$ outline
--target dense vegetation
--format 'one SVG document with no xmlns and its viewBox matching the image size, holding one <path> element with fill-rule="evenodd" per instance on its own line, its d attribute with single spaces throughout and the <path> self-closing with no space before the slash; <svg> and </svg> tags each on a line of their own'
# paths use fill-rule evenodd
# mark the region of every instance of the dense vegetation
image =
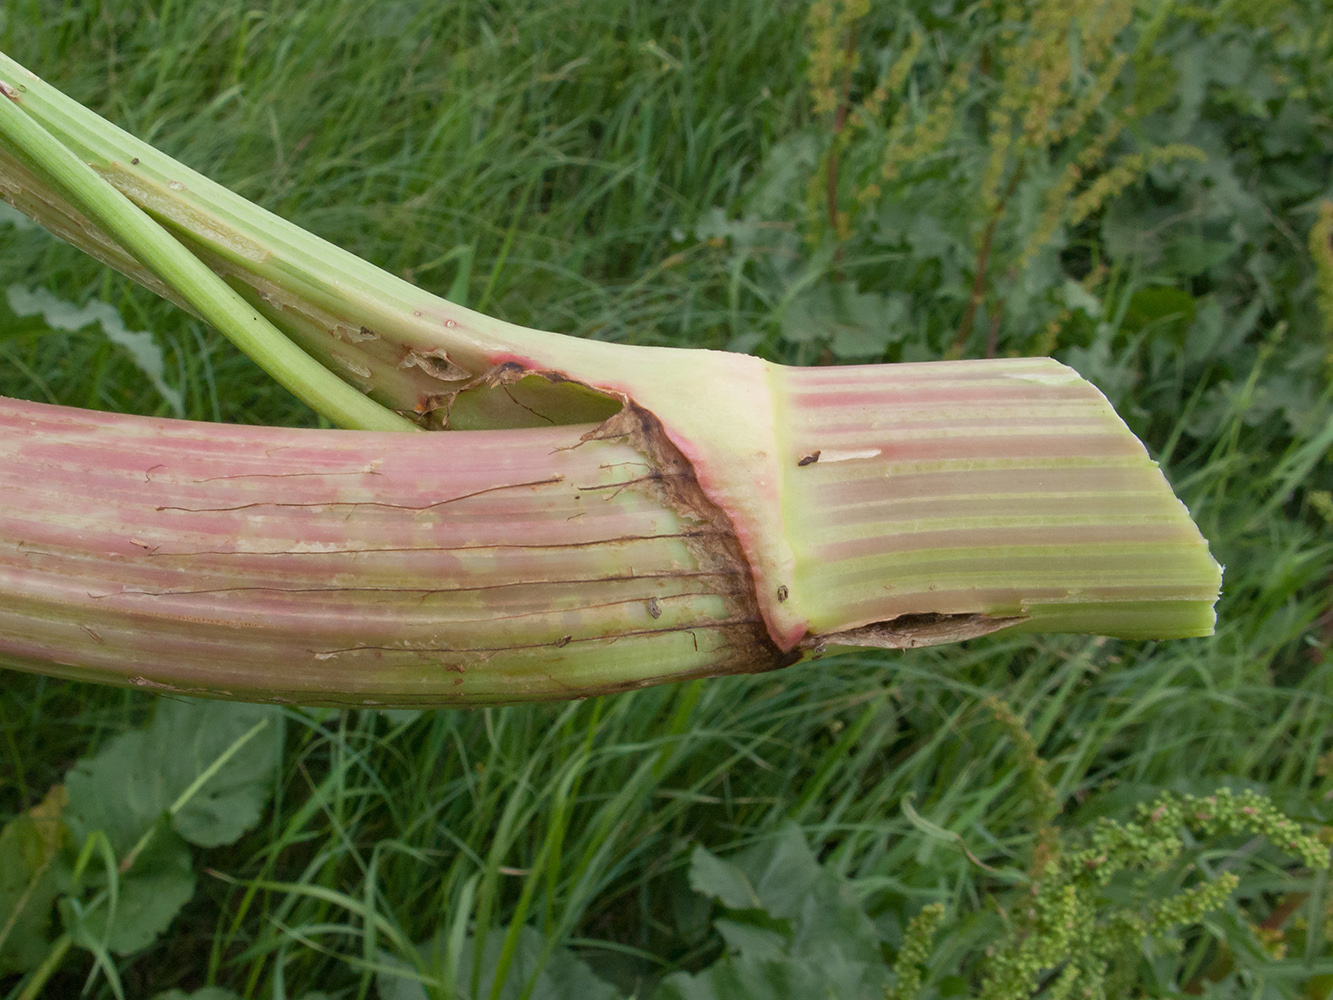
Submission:
<svg viewBox="0 0 1333 1000">
<path fill-rule="evenodd" d="M 1100 385 L 1159 460 L 1228 570 L 1214 638 L 1157 644 L 1075 637 L 989 638 L 935 650 L 836 657 L 768 675 L 679 685 L 578 703 L 466 712 L 291 711 L 195 704 L 6 672 L 0 711 L 0 988 L 17 995 L 150 996 L 173 989 L 220 997 L 595 997 L 1172 996 L 1325 998 L 1333 988 L 1333 902 L 1326 869 L 1333 814 L 1333 101 L 1333 24 L 1321 0 L 1135 5 L 1126 0 L 1014 3 L 741 0 L 260 3 L 10 0 L 0 14 L 4 50 L 98 112 L 261 204 L 389 269 L 484 312 L 582 336 L 741 350 L 802 364 L 1052 352 Z M 296 426 L 315 420 L 207 328 L 10 214 L 0 229 L 0 394 L 107 410 Z"/>
</svg>

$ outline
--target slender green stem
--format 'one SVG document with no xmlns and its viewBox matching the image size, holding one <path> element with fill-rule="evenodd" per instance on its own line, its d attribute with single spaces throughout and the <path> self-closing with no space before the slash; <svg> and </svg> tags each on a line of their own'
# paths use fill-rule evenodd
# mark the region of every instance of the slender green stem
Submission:
<svg viewBox="0 0 1333 1000">
<path fill-rule="evenodd" d="M 72 935 L 65 933 L 54 942 L 46 957 L 19 994 L 16 1000 L 36 1000 L 41 994 L 43 989 L 50 978 L 58 969 L 73 943 Z"/>
<path fill-rule="evenodd" d="M 289 390 L 328 419 L 350 429 L 379 430 L 416 430 L 418 426 L 370 399 L 331 373 L 294 344 L 155 221 L 96 173 L 21 109 L 21 95 L 7 87 L 0 102 L 0 136 L 63 194 L 163 282 L 178 292 L 194 309 Z"/>
</svg>

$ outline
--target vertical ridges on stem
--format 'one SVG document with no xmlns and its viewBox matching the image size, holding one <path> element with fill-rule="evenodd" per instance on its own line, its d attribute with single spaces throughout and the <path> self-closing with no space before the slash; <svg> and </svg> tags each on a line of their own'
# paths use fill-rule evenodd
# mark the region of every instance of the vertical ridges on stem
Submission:
<svg viewBox="0 0 1333 1000">
<path fill-rule="evenodd" d="M 784 403 L 789 415 L 784 491 L 788 534 L 797 552 L 799 593 L 816 636 L 911 615 L 976 615 L 1020 619 L 1032 627 L 1123 635 L 1209 635 L 1221 574 L 1198 530 L 1157 467 L 1099 392 L 1071 370 L 1047 358 L 787 370 Z"/>
<path fill-rule="evenodd" d="M 748 571 L 732 557 L 727 527 L 661 501 L 653 458 L 622 438 L 594 439 L 589 426 L 414 435 L 223 426 L 100 414 L 14 401 L 0 403 L 0 657 L 20 667 L 151 688 L 247 699 L 376 704 L 471 704 L 582 696 L 691 676 L 772 668 L 782 662 L 754 606 Z"/>
</svg>

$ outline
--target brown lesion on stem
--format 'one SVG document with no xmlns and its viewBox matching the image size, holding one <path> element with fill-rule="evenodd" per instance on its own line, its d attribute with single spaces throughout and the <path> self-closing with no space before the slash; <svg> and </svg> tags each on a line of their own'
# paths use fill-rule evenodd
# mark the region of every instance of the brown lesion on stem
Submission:
<svg viewBox="0 0 1333 1000">
<path fill-rule="evenodd" d="M 784 667 L 836 645 L 904 649 L 957 642 L 993 633 L 1026 620 L 1025 616 L 996 616 L 974 613 L 950 614 L 913 614 L 827 635 L 810 635 L 788 653 L 779 649 L 770 637 L 756 593 L 754 577 L 729 516 L 701 488 L 690 461 L 672 443 L 658 417 L 632 400 L 574 380 L 559 371 L 536 371 L 508 361 L 472 379 L 446 397 L 442 422 L 446 427 L 457 398 L 465 392 L 495 388 L 508 389 L 523 382 L 568 387 L 590 394 L 619 409 L 583 437 L 583 441 L 622 439 L 646 457 L 645 473 L 588 489 L 643 491 L 698 526 L 684 535 L 698 563 L 698 573 L 714 578 L 709 590 L 728 601 L 727 621 L 732 624 L 735 640 L 729 643 L 730 655 L 707 672 L 711 674 L 757 672 Z M 799 459 L 799 465 L 815 464 L 821 456 L 818 450 Z"/>
<path fill-rule="evenodd" d="M 400 368 L 417 367 L 433 379 L 448 383 L 467 381 L 472 378 L 471 373 L 454 362 L 442 347 L 424 351 L 409 349 L 404 358 L 399 364 Z M 368 329 L 363 326 L 362 330 Z"/>
<path fill-rule="evenodd" d="M 624 403 L 621 396 L 609 394 L 557 371 L 529 369 L 511 360 L 491 367 L 476 375 L 463 374 L 461 380 L 448 382 L 422 397 L 415 408 L 430 428 L 444 430 L 507 429 L 600 422 L 614 415 Z M 455 365 L 450 374 L 464 372 Z"/>
<path fill-rule="evenodd" d="M 858 646 L 888 649 L 908 649 L 959 642 L 993 633 L 1028 620 L 1026 616 L 993 616 L 976 613 L 944 614 L 936 613 L 902 615 L 893 619 L 826 635 L 810 637 L 801 644 L 808 653 L 817 654 L 832 646 Z"/>
<path fill-rule="evenodd" d="M 718 593 L 728 604 L 727 618 L 736 624 L 729 644 L 730 656 L 709 673 L 754 673 L 788 666 L 804 658 L 803 650 L 784 652 L 771 639 L 757 596 L 754 577 L 729 515 L 710 499 L 699 484 L 692 465 L 669 438 L 657 416 L 627 399 L 620 411 L 583 437 L 585 441 L 623 439 L 648 458 L 651 471 L 638 479 L 629 487 L 644 491 L 671 507 L 681 516 L 707 529 L 685 540 L 701 571 L 720 576 Z"/>
</svg>

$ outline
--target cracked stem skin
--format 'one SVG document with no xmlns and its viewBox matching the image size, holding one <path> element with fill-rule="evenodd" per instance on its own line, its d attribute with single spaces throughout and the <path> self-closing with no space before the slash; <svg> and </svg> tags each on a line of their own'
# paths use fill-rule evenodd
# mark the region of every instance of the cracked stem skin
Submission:
<svg viewBox="0 0 1333 1000">
<path fill-rule="evenodd" d="M 792 649 L 808 630 L 796 604 L 776 602 L 772 597 L 795 563 L 773 514 L 778 503 L 777 456 L 769 366 L 758 359 L 730 354 L 593 342 L 516 326 L 463 308 L 421 290 L 263 210 L 108 123 L 0 53 L 0 81 L 13 88 L 24 111 L 232 283 L 249 285 L 257 308 L 344 377 L 386 406 L 406 412 L 424 412 L 441 395 L 465 387 L 465 379 L 441 380 L 411 363 L 415 357 L 445 358 L 468 378 L 480 378 L 501 365 L 560 375 L 614 397 L 633 400 L 657 416 L 669 438 L 693 464 L 701 487 L 725 504 L 756 579 L 758 597 L 774 640 Z M 54 230 L 117 267 L 125 261 L 106 251 L 108 240 L 85 235 L 98 227 L 32 174 L 14 170 L 14 156 L 0 156 L 0 189 L 19 208 L 44 223 L 54 214 Z M 405 391 L 403 373 L 415 376 Z M 140 279 L 142 267 L 126 272 Z"/>
<path fill-rule="evenodd" d="M 487 704 L 583 696 L 693 676 L 771 668 L 780 660 L 750 599 L 744 567 L 713 556 L 715 526 L 677 514 L 644 485 L 645 457 L 622 440 L 582 440 L 590 426 L 422 435 L 226 426 L 113 415 L 0 399 L 0 662 L 70 677 L 250 700 L 407 705 Z"/>
<path fill-rule="evenodd" d="M 724 512 L 746 559 L 770 639 L 783 652 L 902 615 L 974 614 L 1023 619 L 1020 628 L 1166 638 L 1209 633 L 1221 571 L 1159 470 L 1096 389 L 1048 358 L 796 371 L 740 355 L 597 343 L 514 326 L 441 300 L 268 213 L 120 131 L 0 56 L 0 80 L 21 88 L 25 110 L 237 287 L 289 336 L 382 403 L 410 413 L 444 409 L 506 368 L 574 381 L 654 414 L 666 438 L 686 457 L 704 494 Z M 88 221 L 0 155 L 0 185 L 17 206 L 118 267 L 123 265 Z"/>
<path fill-rule="evenodd" d="M 409 435 L 228 426 L 124 416 L 0 399 L 0 661 L 22 669 L 220 697 L 380 705 L 484 704 L 590 695 L 690 677 L 772 669 L 832 643 L 909 646 L 945 640 L 915 618 L 977 615 L 1013 628 L 1125 636 L 1208 634 L 1219 573 L 1197 531 L 1157 469 L 1095 389 L 1055 361 L 1023 360 L 785 371 L 780 518 L 797 561 L 777 602 L 799 602 L 809 630 L 790 648 L 774 642 L 754 595 L 756 583 L 724 513 L 705 505 L 697 515 L 672 497 L 695 486 L 688 462 L 672 462 L 608 424 Z M 992 629 L 946 631 L 948 641 Z"/>
</svg>

